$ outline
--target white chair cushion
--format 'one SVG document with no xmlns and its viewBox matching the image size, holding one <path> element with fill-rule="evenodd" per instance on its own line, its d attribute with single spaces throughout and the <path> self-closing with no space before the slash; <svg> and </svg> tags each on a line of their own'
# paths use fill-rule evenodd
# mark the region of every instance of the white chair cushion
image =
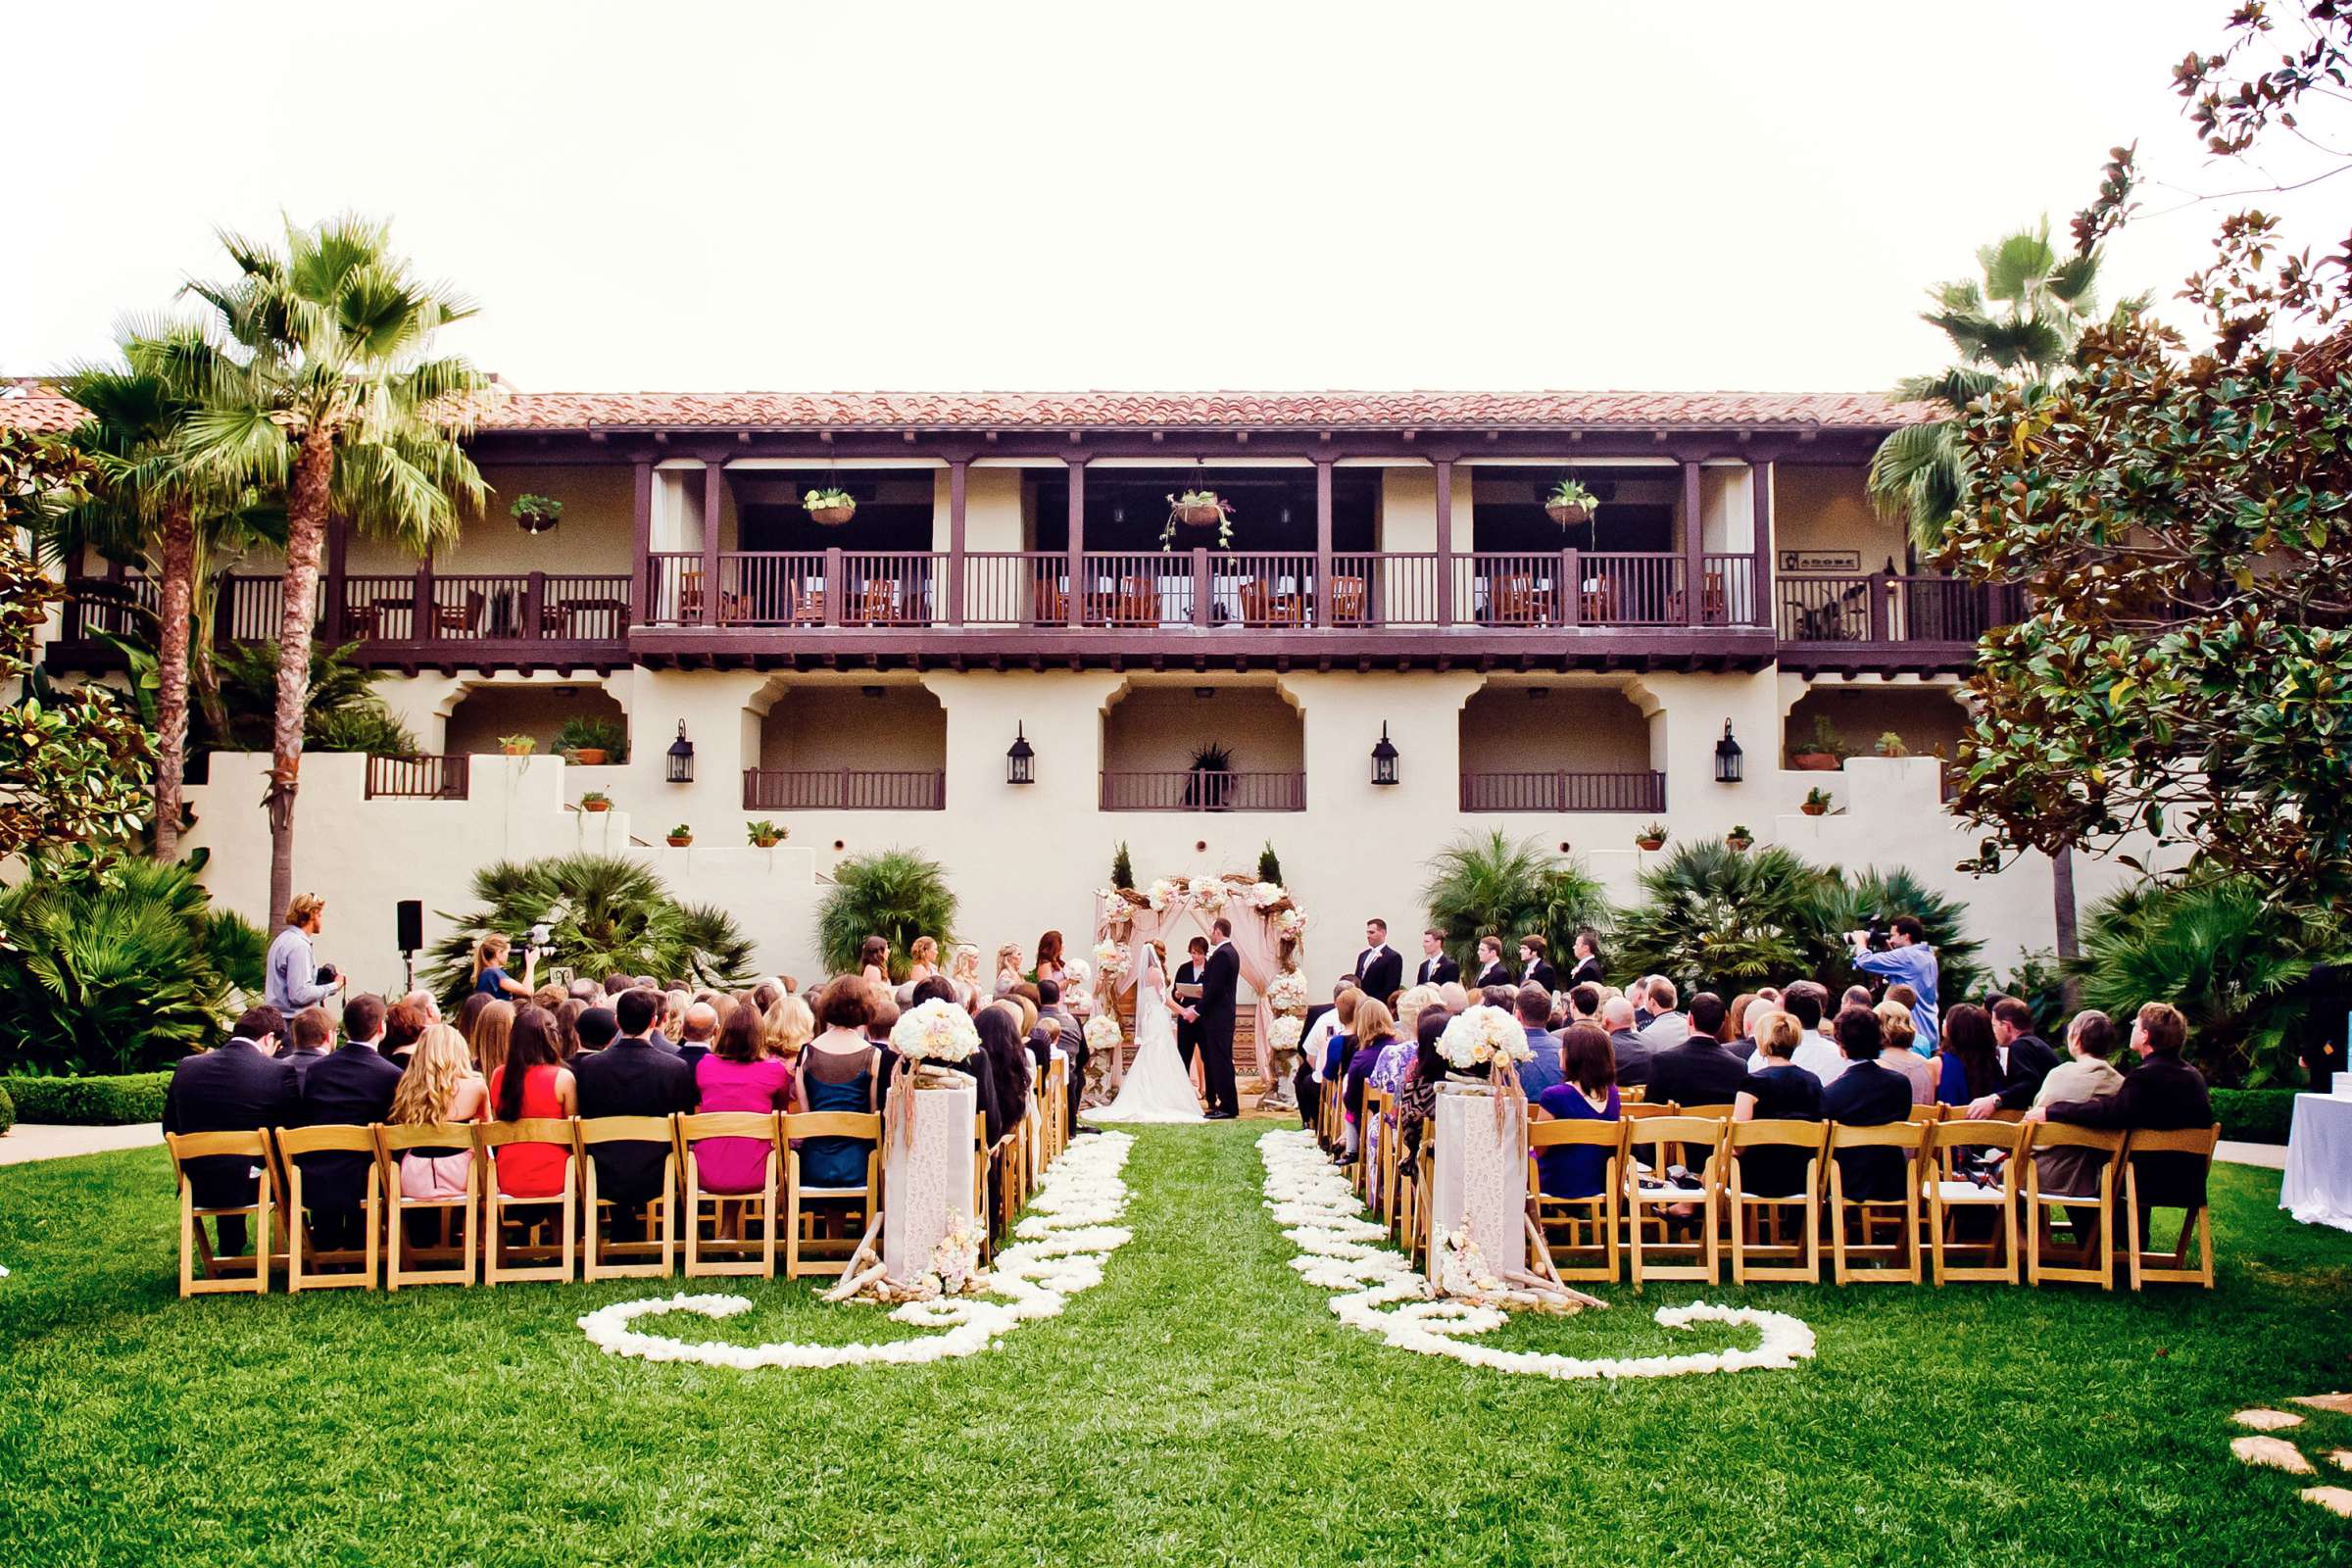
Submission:
<svg viewBox="0 0 2352 1568">
<path fill-rule="evenodd" d="M 2006 1194 L 1999 1188 L 1984 1188 L 1969 1182 L 1944 1180 L 1936 1182 L 1934 1189 L 1943 1204 L 1984 1203 L 1997 1204 L 2005 1200 Z"/>
</svg>

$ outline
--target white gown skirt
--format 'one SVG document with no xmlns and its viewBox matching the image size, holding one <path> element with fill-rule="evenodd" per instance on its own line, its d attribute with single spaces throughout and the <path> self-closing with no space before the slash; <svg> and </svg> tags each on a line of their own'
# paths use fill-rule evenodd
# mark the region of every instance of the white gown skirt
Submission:
<svg viewBox="0 0 2352 1568">
<path fill-rule="evenodd" d="M 1091 1122 L 1168 1123 L 1204 1121 L 1204 1116 L 1177 1049 L 1173 1020 L 1163 1002 L 1148 995 L 1139 1002 L 1136 1055 L 1125 1074 L 1119 1093 L 1111 1103 L 1082 1112 L 1082 1118 Z"/>
</svg>

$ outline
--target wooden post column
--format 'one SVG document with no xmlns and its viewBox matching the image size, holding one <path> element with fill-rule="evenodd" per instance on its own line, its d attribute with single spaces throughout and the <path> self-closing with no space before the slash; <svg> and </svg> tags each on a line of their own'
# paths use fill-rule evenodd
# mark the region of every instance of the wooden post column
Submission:
<svg viewBox="0 0 2352 1568">
<path fill-rule="evenodd" d="M 950 504 L 950 530 L 947 591 L 945 597 L 946 623 L 961 626 L 964 618 L 967 485 L 968 458 L 956 457 L 949 461 Z"/>
<path fill-rule="evenodd" d="M 658 593 L 651 566 L 653 468 L 651 459 L 641 458 L 634 463 L 633 487 L 633 560 L 627 624 L 648 625 Z"/>
<path fill-rule="evenodd" d="M 705 481 L 702 555 L 703 591 L 701 624 L 714 628 L 720 620 L 720 554 L 719 549 L 723 477 L 723 462 L 714 458 L 705 460 Z"/>
<path fill-rule="evenodd" d="M 1772 461 L 1766 460 L 1750 465 L 1752 535 L 1754 558 L 1752 591 L 1754 598 L 1752 609 L 1753 624 L 1777 629 L 1779 620 L 1773 587 L 1774 538 L 1775 521 L 1771 498 L 1776 466 Z"/>
<path fill-rule="evenodd" d="M 1333 524 L 1333 462 L 1327 458 L 1316 458 L 1315 463 L 1316 486 L 1316 547 L 1313 624 L 1328 628 L 1333 622 L 1332 609 L 1334 602 Z"/>
<path fill-rule="evenodd" d="M 1435 494 L 1436 596 L 1437 621 L 1442 628 L 1452 625 L 1455 618 L 1452 535 L 1452 458 L 1434 459 L 1436 490 Z"/>
<path fill-rule="evenodd" d="M 1067 623 L 1071 628 L 1083 628 L 1086 623 L 1087 589 L 1084 570 L 1084 508 L 1086 456 L 1076 455 L 1065 459 L 1068 476 L 1067 524 L 1067 561 L 1068 584 L 1065 607 Z"/>
<path fill-rule="evenodd" d="M 1686 624 L 1695 627 L 1703 623 L 1704 556 L 1701 505 L 1700 464 L 1686 459 L 1683 464 L 1684 565 L 1683 593 Z"/>
<path fill-rule="evenodd" d="M 344 581 L 346 575 L 350 526 L 349 519 L 337 511 L 330 515 L 328 523 L 324 616 L 324 634 L 330 646 L 340 646 L 347 640 L 345 631 L 347 611 Z"/>
</svg>

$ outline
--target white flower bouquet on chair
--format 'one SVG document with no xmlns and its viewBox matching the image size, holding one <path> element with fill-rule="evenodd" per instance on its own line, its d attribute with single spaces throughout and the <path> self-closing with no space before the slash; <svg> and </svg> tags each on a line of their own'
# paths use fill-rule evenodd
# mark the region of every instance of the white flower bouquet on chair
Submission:
<svg viewBox="0 0 2352 1568">
<path fill-rule="evenodd" d="M 901 1015 L 889 1034 L 890 1044 L 901 1056 L 915 1064 L 956 1063 L 969 1059 L 980 1048 L 980 1039 L 967 1011 L 945 999 L 935 999 L 916 1005 Z"/>
<path fill-rule="evenodd" d="M 1467 1074 L 1499 1061 L 1513 1064 L 1534 1059 L 1524 1026 L 1508 1012 L 1493 1005 L 1479 1004 L 1465 1008 L 1446 1024 L 1438 1041 L 1438 1051 L 1449 1066 Z"/>
</svg>

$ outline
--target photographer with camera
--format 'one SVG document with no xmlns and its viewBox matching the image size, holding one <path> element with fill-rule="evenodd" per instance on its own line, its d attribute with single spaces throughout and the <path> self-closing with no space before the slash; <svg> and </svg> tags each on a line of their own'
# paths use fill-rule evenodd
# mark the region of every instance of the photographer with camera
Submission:
<svg viewBox="0 0 2352 1568">
<path fill-rule="evenodd" d="M 311 940 L 321 931 L 324 901 L 319 895 L 305 893 L 295 896 L 286 910 L 284 927 L 270 944 L 266 960 L 265 1001 L 287 1018 L 344 990 L 348 981 L 333 965 L 317 965 Z"/>
<path fill-rule="evenodd" d="M 514 978 L 504 968 L 511 951 L 511 939 L 502 934 L 487 935 L 478 941 L 473 954 L 472 990 L 501 1000 L 505 998 L 529 999 L 535 992 L 535 965 L 548 928 L 543 925 L 533 927 L 525 953 L 525 975 L 520 981 Z"/>
<path fill-rule="evenodd" d="M 1912 1050 L 1923 1055 L 1934 1056 L 1938 1039 L 1938 965 L 1936 951 L 1927 944 L 1924 923 L 1914 915 L 1900 915 L 1888 922 L 1882 916 L 1874 917 L 1869 928 L 1844 934 L 1854 951 L 1853 963 L 1857 969 L 1910 986 L 1918 998 L 1911 1009 L 1915 1032 Z"/>
</svg>

